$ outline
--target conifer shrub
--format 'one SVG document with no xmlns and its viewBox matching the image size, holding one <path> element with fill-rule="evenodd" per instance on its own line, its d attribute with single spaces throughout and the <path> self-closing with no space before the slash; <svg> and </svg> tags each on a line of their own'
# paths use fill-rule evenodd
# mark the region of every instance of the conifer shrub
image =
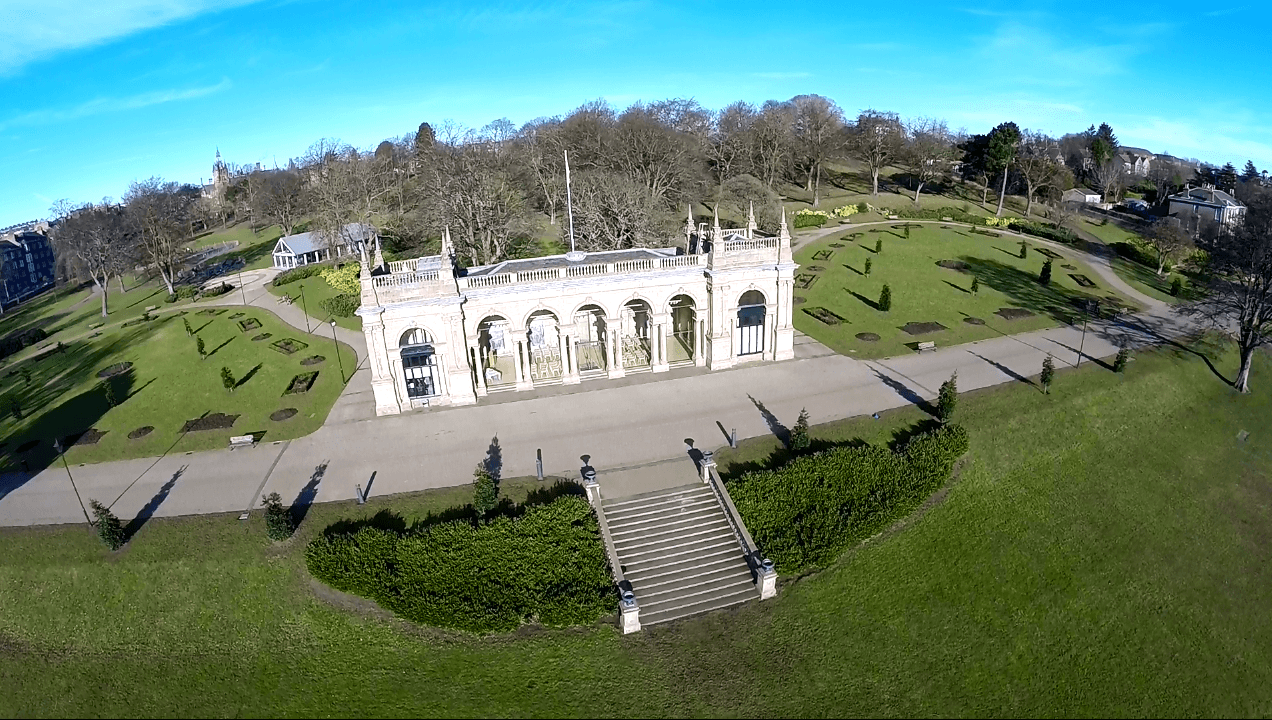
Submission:
<svg viewBox="0 0 1272 720">
<path fill-rule="evenodd" d="M 892 295 L 889 285 L 885 284 L 882 289 L 878 303 L 880 310 L 885 312 L 890 310 L 892 302 Z"/>
<path fill-rule="evenodd" d="M 267 534 L 271 540 L 280 541 L 291 537 L 295 530 L 291 515 L 283 505 L 280 494 L 274 491 L 261 500 L 265 510 L 265 515 Z"/>
<path fill-rule="evenodd" d="M 93 498 L 90 502 L 90 506 L 99 538 L 113 551 L 122 546 L 126 540 L 124 527 L 117 516 L 107 507 Z"/>
</svg>

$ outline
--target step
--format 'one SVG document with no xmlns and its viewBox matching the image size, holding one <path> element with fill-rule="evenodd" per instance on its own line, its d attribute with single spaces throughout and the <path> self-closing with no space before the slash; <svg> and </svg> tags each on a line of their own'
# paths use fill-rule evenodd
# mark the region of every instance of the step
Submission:
<svg viewBox="0 0 1272 720">
<path fill-rule="evenodd" d="M 722 520 L 720 523 L 675 536 L 648 542 L 634 540 L 621 545 L 615 542 L 615 547 L 621 560 L 625 557 L 631 557 L 705 544 L 712 544 L 716 541 L 725 539 L 734 540 L 732 532 L 727 523 Z"/>
<path fill-rule="evenodd" d="M 653 508 L 632 508 L 614 513 L 610 510 L 605 510 L 605 522 L 614 525 L 623 525 L 648 522 L 674 515 L 682 515 L 688 513 L 696 513 L 701 510 L 720 509 L 720 502 L 713 497 L 703 497 L 700 499 L 678 502 L 674 505 L 660 505 Z"/>
<path fill-rule="evenodd" d="M 634 580 L 627 578 L 632 585 L 638 599 L 642 602 L 648 601 L 653 602 L 660 596 L 669 593 L 679 593 L 683 594 L 691 588 L 703 585 L 727 580 L 731 582 L 745 582 L 750 585 L 754 585 L 749 570 L 744 564 L 731 562 L 686 569 L 676 573 L 665 574 L 654 579 Z"/>
<path fill-rule="evenodd" d="M 740 604 L 753 599 L 758 599 L 758 592 L 752 587 L 741 588 L 736 592 L 719 596 L 714 598 L 707 598 L 691 604 L 663 608 L 648 612 L 642 607 L 640 614 L 640 620 L 642 627 L 671 621 Z"/>
<path fill-rule="evenodd" d="M 669 604 L 680 604 L 697 601 L 698 597 L 713 596 L 726 592 L 731 592 L 730 588 L 737 586 L 745 586 L 755 591 L 755 585 L 751 580 L 749 573 L 736 572 L 731 574 L 712 578 L 689 579 L 681 585 L 675 586 L 670 585 L 651 591 L 643 592 L 633 585 L 637 600 L 643 608 L 647 608 L 652 612 L 657 610 L 659 606 Z"/>
<path fill-rule="evenodd" d="M 609 525 L 609 534 L 615 537 L 629 536 L 633 533 L 643 533 L 673 525 L 691 524 L 720 516 L 720 509 L 715 506 L 706 506 L 706 507 L 684 513 L 671 513 L 640 520 L 629 520 L 625 523 L 609 523 L 609 515 L 605 516 L 605 520 Z"/>
<path fill-rule="evenodd" d="M 745 566 L 745 562 L 740 549 L 735 544 L 731 546 L 723 546 L 698 553 L 687 553 L 683 556 L 670 562 L 642 567 L 638 569 L 624 569 L 624 577 L 633 583 L 654 581 L 663 576 L 695 568 L 703 568 L 718 564 L 739 562 Z"/>
<path fill-rule="evenodd" d="M 607 517 L 622 518 L 627 518 L 639 516 L 646 516 L 652 513 L 658 513 L 673 512 L 683 508 L 700 506 L 705 503 L 717 502 L 713 494 L 707 493 L 697 493 L 690 495 L 679 495 L 665 499 L 655 499 L 642 502 L 638 504 L 615 508 L 604 506 Z"/>
<path fill-rule="evenodd" d="M 626 531 L 654 526 L 663 523 L 678 521 L 683 518 L 691 517 L 701 514 L 719 514 L 721 510 L 718 503 L 713 498 L 690 506 L 669 510 L 652 511 L 642 514 L 635 514 L 613 517 L 607 512 L 606 515 L 607 523 L 611 528 Z"/>
<path fill-rule="evenodd" d="M 666 540 L 694 535 L 711 528 L 720 528 L 732 530 L 726 519 L 717 514 L 683 523 L 671 523 L 650 528 L 642 532 L 637 532 L 613 539 L 617 548 L 633 548 L 656 543 Z"/>
<path fill-rule="evenodd" d="M 627 557 L 620 556 L 620 562 L 624 568 L 624 575 L 629 571 L 638 573 L 661 567 L 671 563 L 699 557 L 706 553 L 715 553 L 722 549 L 741 551 L 735 539 L 729 538 L 728 540 L 720 539 L 709 542 L 705 542 L 697 546 L 691 546 L 671 552 L 657 553 L 645 553 Z"/>
<path fill-rule="evenodd" d="M 603 500 L 603 505 L 607 510 L 612 507 L 617 508 L 641 503 L 660 498 L 666 498 L 682 494 L 700 493 L 711 490 L 704 483 L 696 483 L 667 489 L 657 490 L 639 494 Z"/>
</svg>

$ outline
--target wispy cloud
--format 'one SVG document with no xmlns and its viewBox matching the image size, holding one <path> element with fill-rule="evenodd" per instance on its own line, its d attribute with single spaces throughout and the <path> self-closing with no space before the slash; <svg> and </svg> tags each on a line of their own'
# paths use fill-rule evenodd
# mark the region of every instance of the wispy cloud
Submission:
<svg viewBox="0 0 1272 720">
<path fill-rule="evenodd" d="M 751 74 L 752 77 L 770 80 L 784 80 L 810 78 L 813 74 L 809 72 L 757 72 Z"/>
<path fill-rule="evenodd" d="M 1118 128 L 1119 138 L 1126 142 L 1149 148 L 1156 152 L 1185 157 L 1194 157 L 1211 162 L 1233 162 L 1239 166 L 1248 158 L 1261 167 L 1272 165 L 1272 144 L 1248 138 L 1267 135 L 1267 128 L 1234 126 L 1219 128 L 1210 124 L 1203 126 L 1187 121 L 1149 118 L 1135 123 L 1125 124 Z"/>
<path fill-rule="evenodd" d="M 252 3 L 257 0 L 116 0 L 109 2 L 86 0 L 4 0 L 0 5 L 0 75 L 13 73 L 29 63 L 48 58 L 60 52 L 96 45 L 114 40 L 148 29 L 184 20 L 204 13 Z"/>
<path fill-rule="evenodd" d="M 0 130 L 16 126 L 33 126 L 53 123 L 106 113 L 130 110 L 156 105 L 199 98 L 228 89 L 233 85 L 228 78 L 224 78 L 214 85 L 181 89 L 162 90 L 125 97 L 99 97 L 69 108 L 35 110 L 0 122 Z"/>
<path fill-rule="evenodd" d="M 1029 77 L 1039 79 L 1045 84 L 1068 85 L 1089 82 L 1092 77 L 1118 74 L 1124 70 L 1127 59 L 1138 51 L 1128 43 L 1110 43 L 1104 44 L 1070 41 L 1041 27 L 1016 21 L 1008 21 L 1000 24 L 992 36 L 982 45 L 981 54 L 985 59 L 998 63 L 1014 60 L 1028 60 L 1019 66 Z"/>
</svg>

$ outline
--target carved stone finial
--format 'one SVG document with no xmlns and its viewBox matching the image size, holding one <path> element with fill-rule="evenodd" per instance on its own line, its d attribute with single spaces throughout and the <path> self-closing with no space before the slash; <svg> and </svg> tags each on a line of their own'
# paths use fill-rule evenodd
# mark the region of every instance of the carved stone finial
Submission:
<svg viewBox="0 0 1272 720">
<path fill-rule="evenodd" d="M 747 228 L 747 239 L 754 239 L 754 234 L 758 227 L 755 218 L 753 201 L 749 204 Z"/>
</svg>

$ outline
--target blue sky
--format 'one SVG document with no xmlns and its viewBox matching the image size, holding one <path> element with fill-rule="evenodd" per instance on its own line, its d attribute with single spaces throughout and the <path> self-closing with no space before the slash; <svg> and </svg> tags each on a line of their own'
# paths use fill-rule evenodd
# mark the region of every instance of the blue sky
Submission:
<svg viewBox="0 0 1272 720">
<path fill-rule="evenodd" d="M 714 109 L 738 99 L 756 102 L 813 92 L 835 99 L 850 116 L 867 107 L 947 119 L 951 127 L 981 132 L 1004 120 L 1059 135 L 1108 121 L 1124 144 L 1215 162 L 1272 167 L 1272 79 L 1264 56 L 1272 12 L 1265 4 L 1070 2 L 948 4 L 924 0 L 844 6 L 826 2 L 606 2 L 602 3 L 336 2 L 261 0 L 0 0 L 0 226 L 45 215 L 56 198 L 82 202 L 121 196 L 131 181 L 155 175 L 193 183 L 207 177 L 216 147 L 230 163 L 283 163 L 323 136 L 365 147 L 448 119 L 476 128 L 502 116 L 515 122 L 564 113 L 599 96 L 620 107 L 635 101 L 689 96 Z"/>
</svg>

